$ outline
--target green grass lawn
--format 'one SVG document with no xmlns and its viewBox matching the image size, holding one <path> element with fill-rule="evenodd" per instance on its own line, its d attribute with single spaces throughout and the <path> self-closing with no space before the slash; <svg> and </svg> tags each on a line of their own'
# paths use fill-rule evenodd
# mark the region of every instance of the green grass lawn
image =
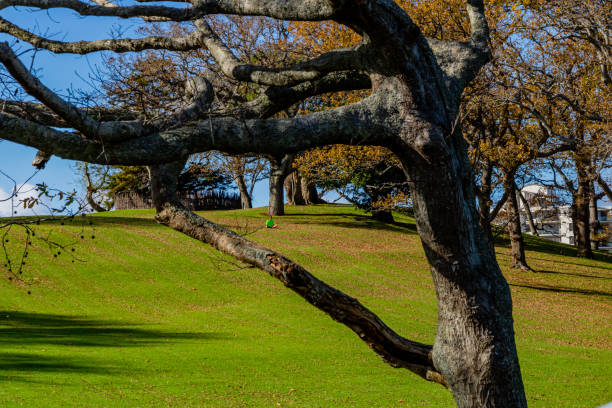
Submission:
<svg viewBox="0 0 612 408">
<path fill-rule="evenodd" d="M 52 226 L 39 226 L 21 281 L 9 280 L 9 272 L 0 267 L 0 407 L 56 407 L 453 407 L 451 393 L 404 370 L 389 367 L 348 329 L 339 325 L 261 271 L 241 265 L 201 243 L 155 223 L 152 211 L 121 211 L 93 216 Z M 510 271 L 508 244 L 501 239 L 496 253 L 512 289 L 517 344 L 530 407 L 595 407 L 612 399 L 612 256 L 599 253 L 595 261 L 575 258 L 571 247 L 529 237 L 527 259 L 538 273 Z M 279 230 L 258 229 L 265 220 L 265 210 L 210 212 L 204 215 L 240 232 L 296 260 L 318 277 L 356 297 L 401 334 L 421 342 L 433 343 L 436 327 L 436 302 L 428 266 L 411 218 L 397 215 L 398 225 L 383 225 L 346 206 L 288 207 L 288 216 L 276 218 Z M 57 257 L 36 238 L 51 233 L 54 240 L 71 245 Z M 15 255 L 24 236 L 11 232 L 7 245 Z"/>
</svg>

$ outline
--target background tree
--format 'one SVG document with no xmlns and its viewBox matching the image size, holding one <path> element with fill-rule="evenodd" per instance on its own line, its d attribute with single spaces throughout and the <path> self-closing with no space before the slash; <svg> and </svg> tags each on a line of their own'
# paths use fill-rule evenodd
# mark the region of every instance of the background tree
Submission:
<svg viewBox="0 0 612 408">
<path fill-rule="evenodd" d="M 107 190 L 108 184 L 112 171 L 112 166 L 106 166 L 94 165 L 87 163 L 76 163 L 75 168 L 80 177 L 81 181 L 86 193 L 85 199 L 93 211 L 102 212 L 112 209 L 113 205 L 112 197 L 109 196 Z"/>
<path fill-rule="evenodd" d="M 402 170 L 399 162 L 388 149 L 377 147 L 349 146 L 345 145 L 334 145 L 324 148 L 316 149 L 302 153 L 296 160 L 297 167 L 307 178 L 323 188 L 329 190 L 334 190 L 342 197 L 357 207 L 372 213 L 373 218 L 386 222 L 394 222 L 391 210 L 399 206 L 407 206 L 409 193 L 405 175 Z"/>
<path fill-rule="evenodd" d="M 513 48 L 515 57 L 507 62 L 507 69 L 515 73 L 513 82 L 506 85 L 516 96 L 513 100 L 539 128 L 557 147 L 564 157 L 571 160 L 575 181 L 570 182 L 567 172 L 563 174 L 565 188 L 572 192 L 574 213 L 576 243 L 579 256 L 592 257 L 590 239 L 592 232 L 590 225 L 589 204 L 595 197 L 593 184 L 609 159 L 612 147 L 610 120 L 612 116 L 608 68 L 609 64 L 610 17 L 612 9 L 608 1 L 579 2 L 572 0 L 564 0 L 559 2 L 527 2 L 525 6 L 527 11 L 520 14 L 522 42 L 515 44 Z M 563 172 L 556 158 L 551 161 L 555 172 Z"/>
</svg>

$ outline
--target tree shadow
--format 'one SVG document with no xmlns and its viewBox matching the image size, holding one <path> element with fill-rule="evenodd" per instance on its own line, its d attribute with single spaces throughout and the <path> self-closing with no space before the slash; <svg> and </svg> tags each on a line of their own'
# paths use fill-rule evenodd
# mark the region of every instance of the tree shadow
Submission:
<svg viewBox="0 0 612 408">
<path fill-rule="evenodd" d="M 290 213 L 282 217 L 280 222 L 285 219 L 295 224 L 320 225 L 324 225 L 336 227 L 358 229 L 373 229 L 416 234 L 416 225 L 408 223 L 396 221 L 392 223 L 385 223 L 381 221 L 375 220 L 369 216 L 350 213 L 313 214 L 306 213 Z"/>
<path fill-rule="evenodd" d="M 586 264 L 581 262 L 575 262 L 561 261 L 557 259 L 551 260 L 553 259 L 547 259 L 535 257 L 529 257 L 527 258 L 535 259 L 540 261 L 544 261 L 553 262 L 556 264 L 561 264 L 579 266 L 597 268 L 603 270 L 612 271 L 612 266 L 608 267 L 608 266 L 599 265 L 595 266 Z M 606 261 L 606 259 L 599 259 L 595 258 L 592 260 L 599 261 Z M 587 259 L 585 258 L 575 258 L 578 259 Z M 611 261 L 612 263 L 612 258 Z"/>
<path fill-rule="evenodd" d="M 135 323 L 94 319 L 78 316 L 18 312 L 3 310 L 0 314 L 0 346 L 5 348 L 16 347 L 24 348 L 35 347 L 38 352 L 39 347 L 56 346 L 53 350 L 63 353 L 74 351 L 73 347 L 114 347 L 119 348 L 152 346 L 177 342 L 197 342 L 232 339 L 232 336 L 222 333 L 170 332 L 146 328 L 139 328 Z M 121 364 L 114 365 L 109 361 L 99 361 L 83 357 L 67 357 L 21 352 L 0 352 L 0 380 L 19 381 L 20 376 L 4 375 L 2 371 L 19 372 L 74 372 L 96 374 L 114 374 L 123 370 Z"/>
<path fill-rule="evenodd" d="M 555 274 L 580 277 L 591 279 L 597 279 L 612 280 L 612 277 L 601 276 L 585 274 L 572 273 L 568 272 L 564 272 L 545 270 L 537 270 L 536 273 L 551 274 Z"/>
<path fill-rule="evenodd" d="M 126 322 L 93 319 L 77 316 L 16 312 L 12 311 L 0 311 L 0 345 L 21 345 L 36 344 L 96 347 L 131 347 L 145 344 L 166 343 L 174 341 L 227 339 L 232 337 L 219 333 L 166 332 L 152 329 L 136 328 L 137 324 Z"/>
<path fill-rule="evenodd" d="M 119 373 L 122 368 L 118 365 L 112 365 L 107 362 L 81 357 L 78 358 L 62 356 L 50 356 L 42 354 L 16 353 L 0 353 L 0 373 L 4 372 L 19 373 L 30 373 L 34 372 L 45 373 L 64 373 L 97 374 L 110 375 Z M 9 381 L 34 382 L 30 379 L 17 375 L 0 375 L 0 381 Z"/>
<path fill-rule="evenodd" d="M 71 222 L 65 222 L 66 225 L 82 226 L 111 226 L 118 225 L 141 226 L 154 226 L 159 225 L 152 216 L 151 218 L 132 216 L 128 217 L 106 216 L 94 216 L 81 219 L 76 218 Z M 90 221 L 93 224 L 89 224 Z"/>
<path fill-rule="evenodd" d="M 522 284 L 510 283 L 510 286 L 532 289 L 542 291 L 558 293 L 566 293 L 581 294 L 586 295 L 608 297 L 612 297 L 612 293 L 610 292 L 601 291 L 588 289 L 572 288 L 551 286 L 542 284 L 536 285 L 526 285 Z"/>
<path fill-rule="evenodd" d="M 612 263 L 612 254 L 601 251 L 593 251 L 593 259 L 579 258 L 577 254 L 577 248 L 568 244 L 564 244 L 527 234 L 523 234 L 526 250 L 541 253 L 571 257 L 577 260 L 581 259 Z M 495 237 L 495 246 L 509 248 L 511 244 L 508 235 L 500 235 Z M 566 262 L 567 264 L 583 266 L 589 266 L 579 262 Z M 612 270 L 612 267 L 603 267 L 601 268 Z"/>
</svg>

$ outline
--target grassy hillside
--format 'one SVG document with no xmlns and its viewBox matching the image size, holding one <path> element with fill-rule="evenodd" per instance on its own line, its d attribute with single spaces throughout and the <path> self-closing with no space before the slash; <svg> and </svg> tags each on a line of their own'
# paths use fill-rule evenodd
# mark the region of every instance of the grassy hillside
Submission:
<svg viewBox="0 0 612 408">
<path fill-rule="evenodd" d="M 429 383 L 404 370 L 393 369 L 381 361 L 352 332 L 328 318 L 261 271 L 244 266 L 198 242 L 153 222 L 151 210 L 107 213 L 52 227 L 38 226 L 38 236 L 50 232 L 52 238 L 65 243 L 76 242 L 74 253 L 69 250 L 54 258 L 38 240 L 27 259 L 23 284 L 8 280 L 8 271 L 0 269 L 0 406 L 51 407 L 277 407 L 452 407 L 451 395 L 438 385 Z M 525 384 L 531 407 L 593 407 L 611 400 L 612 356 L 612 257 L 598 253 L 598 260 L 583 260 L 571 256 L 572 248 L 529 237 L 527 259 L 539 273 L 526 273 L 508 270 L 509 247 L 501 240 L 496 253 L 511 285 L 515 308 L 516 336 Z M 317 276 L 361 300 L 400 333 L 418 341 L 432 343 L 436 327 L 436 302 L 427 263 L 411 218 L 398 216 L 399 224 L 390 226 L 369 220 L 365 215 L 345 206 L 289 207 L 289 216 L 278 218 L 279 230 L 258 229 L 266 219 L 263 209 L 206 213 L 211 218 L 277 250 L 305 266 Z M 17 250 L 18 236 L 12 236 L 7 244 Z"/>
</svg>

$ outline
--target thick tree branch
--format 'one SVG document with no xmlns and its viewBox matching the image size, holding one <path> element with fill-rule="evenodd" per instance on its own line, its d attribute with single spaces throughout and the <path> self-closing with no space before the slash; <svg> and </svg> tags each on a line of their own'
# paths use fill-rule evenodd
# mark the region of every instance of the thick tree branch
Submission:
<svg viewBox="0 0 612 408">
<path fill-rule="evenodd" d="M 123 18 L 144 17 L 162 17 L 174 21 L 187 21 L 199 17 L 207 13 L 192 7 L 186 8 L 176 8 L 164 6 L 148 5 L 123 6 L 119 7 L 114 5 L 106 6 L 93 5 L 77 0 L 0 0 L 0 10 L 12 6 L 17 6 L 37 8 L 42 9 L 65 8 L 73 10 L 83 16 L 103 16 Z"/>
<path fill-rule="evenodd" d="M 96 134 L 100 124 L 86 115 L 76 107 L 70 103 L 62 99 L 48 88 L 43 85 L 23 64 L 14 53 L 7 43 L 0 43 L 0 60 L 11 74 L 22 86 L 26 92 L 40 101 L 58 115 L 64 119 L 67 123 L 87 136 L 92 137 Z"/>
<path fill-rule="evenodd" d="M 483 49 L 488 49 L 489 33 L 488 21 L 486 20 L 484 4 L 483 0 L 467 0 L 467 4 L 466 6 L 470 23 L 470 35 L 472 43 Z"/>
<path fill-rule="evenodd" d="M 39 103 L 18 101 L 12 101 L 0 100 L 0 112 L 5 112 L 23 119 L 33 121 L 41 125 L 64 128 L 69 128 L 70 126 L 66 121 L 50 110 L 46 106 Z M 91 108 L 81 109 L 82 114 L 87 115 L 101 122 L 110 121 L 134 121 L 140 119 L 139 115 L 122 109 L 103 107 L 89 107 Z"/>
<path fill-rule="evenodd" d="M 482 0 L 467 0 L 466 6 L 470 23 L 470 42 L 443 41 L 427 38 L 428 44 L 435 56 L 436 62 L 447 76 L 450 81 L 447 85 L 452 92 L 459 96 L 468 83 L 472 81 L 476 76 L 481 68 L 491 59 L 491 51 L 489 45 L 489 29 L 484 10 L 484 4 Z"/>
<path fill-rule="evenodd" d="M 252 0 L 248 1 L 238 0 L 196 0 L 190 1 L 193 7 L 183 8 L 176 8 L 164 6 L 148 5 L 123 6 L 117 7 L 114 3 L 106 1 L 98 3 L 108 5 L 93 5 L 77 0 L 0 0 L 0 9 L 12 6 L 32 7 L 41 9 L 66 8 L 73 10 L 84 16 L 107 16 L 123 18 L 140 17 L 163 17 L 175 21 L 187 21 L 208 14 L 226 14 L 267 16 L 287 20 L 302 20 L 313 21 L 331 19 L 335 13 L 334 1 L 320 0 Z"/>
<path fill-rule="evenodd" d="M 226 14 L 264 16 L 285 20 L 293 20 L 316 21 L 331 19 L 335 16 L 337 4 L 345 1 L 331 0 L 251 0 L 247 1 L 241 0 L 192 0 L 191 2 L 195 8 L 201 10 L 207 14 Z"/>
<path fill-rule="evenodd" d="M 363 45 L 345 49 L 340 49 L 329 52 L 309 61 L 302 63 L 290 68 L 270 68 L 241 63 L 233 53 L 214 32 L 205 20 L 199 19 L 195 23 L 197 29 L 202 35 L 203 42 L 221 67 L 222 72 L 229 77 L 237 80 L 272 86 L 290 86 L 298 83 L 316 79 L 326 73 L 334 71 L 357 69 L 361 67 L 361 61 Z"/>
<path fill-rule="evenodd" d="M 66 42 L 50 40 L 32 33 L 19 27 L 4 19 L 0 18 L 0 32 L 6 33 L 31 44 L 35 47 L 45 49 L 58 54 L 63 53 L 86 54 L 94 52 L 106 50 L 120 53 L 125 52 L 133 52 L 151 49 L 163 49 L 173 51 L 187 51 L 201 48 L 202 44 L 201 33 L 195 32 L 187 36 L 179 38 L 174 38 L 158 36 L 152 36 L 134 39 L 108 39 L 89 41 L 84 41 Z"/>
<path fill-rule="evenodd" d="M 156 132 L 135 138 L 119 139 L 86 140 L 74 133 L 54 129 L 4 113 L 0 113 L 0 133 L 4 139 L 31 146 L 60 157 L 93 163 L 108 164 L 144 165 L 169 162 L 193 153 L 214 150 L 235 154 L 249 153 L 271 155 L 279 155 L 331 144 L 381 144 L 390 141 L 386 139 L 392 135 L 387 123 L 373 119 L 389 117 L 394 106 L 384 96 L 377 93 L 357 103 L 290 119 L 245 119 L 230 117 L 212 117 L 172 129 Z"/>
<path fill-rule="evenodd" d="M 304 82 L 292 87 L 270 87 L 253 100 L 245 103 L 238 108 L 236 112 L 237 116 L 245 118 L 267 118 L 307 98 L 318 95 L 329 93 L 354 90 L 367 89 L 371 88 L 371 81 L 369 76 L 363 73 L 351 71 L 345 72 L 336 72 L 328 74 L 316 80 Z"/>
</svg>

